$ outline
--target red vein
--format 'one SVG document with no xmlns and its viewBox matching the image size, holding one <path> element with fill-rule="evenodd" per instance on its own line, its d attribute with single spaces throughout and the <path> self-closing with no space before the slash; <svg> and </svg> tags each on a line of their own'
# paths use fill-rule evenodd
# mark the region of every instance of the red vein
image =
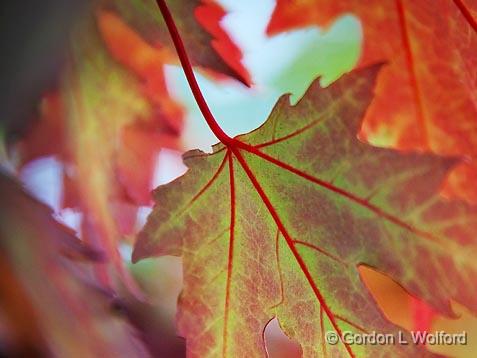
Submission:
<svg viewBox="0 0 477 358">
<path fill-rule="evenodd" d="M 226 228 L 220 232 L 211 240 L 206 243 L 206 245 L 210 245 L 221 238 L 224 234 L 230 230 L 230 227 L 228 227 Z"/>
<path fill-rule="evenodd" d="M 225 165 L 226 161 L 228 157 L 228 153 L 227 155 L 225 155 L 220 165 L 214 174 L 201 189 L 177 215 L 181 215 L 185 211 L 201 196 L 202 196 L 205 191 L 207 191 L 214 182 L 218 177 L 222 171 Z"/>
<path fill-rule="evenodd" d="M 338 262 L 343 265 L 347 266 L 348 264 L 344 261 L 337 257 L 324 250 L 319 247 L 309 243 L 302 241 L 297 240 L 293 240 L 294 243 L 297 244 L 305 246 L 315 250 L 328 257 Z"/>
<path fill-rule="evenodd" d="M 319 314 L 320 324 L 321 342 L 321 345 L 324 357 L 327 357 L 327 354 L 325 340 L 324 329 L 323 312 L 323 308 L 320 304 L 320 310 Z"/>
<path fill-rule="evenodd" d="M 269 146 L 292 138 L 310 129 L 317 125 L 318 123 L 322 122 L 324 118 L 320 118 L 313 121 L 307 125 L 287 135 L 280 138 L 271 140 L 271 141 L 259 144 L 254 147 L 256 148 L 261 148 Z"/>
<path fill-rule="evenodd" d="M 422 136 L 425 148 L 429 145 L 427 144 L 428 137 L 424 114 L 422 106 L 422 101 L 415 70 L 414 61 L 413 55 L 406 23 L 406 17 L 404 7 L 401 0 L 396 0 L 396 3 L 401 33 L 402 40 L 406 56 L 406 63 L 410 77 L 411 85 L 414 90 L 414 95 L 416 103 L 417 113 L 419 122 L 423 136 Z"/>
<path fill-rule="evenodd" d="M 379 216 L 419 236 L 433 241 L 440 242 L 440 240 L 427 232 L 419 230 L 407 223 L 377 207 L 366 200 L 355 195 L 328 182 L 315 177 L 292 166 L 268 155 L 247 144 L 238 141 L 238 146 L 252 154 L 254 154 L 279 167 L 297 175 L 305 179 L 344 197 L 373 212 Z"/>
<path fill-rule="evenodd" d="M 281 298 L 279 302 L 271 307 L 272 309 L 277 307 L 283 303 L 284 301 L 284 291 L 282 274 L 281 269 L 279 251 L 279 237 L 280 231 L 277 227 L 277 232 L 275 238 L 275 251 L 279 276 L 280 282 L 280 286 Z"/>
<path fill-rule="evenodd" d="M 226 288 L 226 292 L 224 312 L 223 344 L 222 356 L 225 357 L 227 351 L 228 323 L 230 300 L 230 290 L 231 278 L 233 267 L 234 236 L 235 224 L 235 188 L 234 175 L 233 160 L 232 156 L 230 152 L 228 152 L 229 173 L 230 179 L 230 210 L 231 214 L 230 235 L 228 257 L 227 275 Z"/>
<path fill-rule="evenodd" d="M 477 31 L 477 22 L 462 0 L 453 0 L 454 4 L 457 6 L 461 13 L 469 24 L 473 29 L 476 33 Z"/>
<path fill-rule="evenodd" d="M 354 323 L 343 317 L 338 315 L 335 315 L 336 318 L 341 321 L 344 322 L 349 325 L 365 333 L 369 333 L 366 329 L 355 323 Z"/>
<path fill-rule="evenodd" d="M 254 174 L 240 152 L 236 147 L 231 147 L 231 149 L 255 188 L 257 192 L 266 206 L 269 212 L 283 236 L 289 248 L 293 254 L 296 260 L 310 285 L 316 297 L 326 313 L 333 327 L 342 339 L 343 335 L 341 330 L 339 327 L 333 314 L 313 279 L 311 274 L 308 269 L 306 264 L 294 245 L 293 241 L 270 200 L 263 190 Z M 355 358 L 355 356 L 350 347 L 344 340 L 341 340 L 350 356 Z"/>
<path fill-rule="evenodd" d="M 218 124 L 210 110 L 198 84 L 182 40 L 171 14 L 164 0 L 156 0 L 157 3 L 167 26 L 175 47 L 184 72 L 189 85 L 197 104 L 209 127 L 217 138 L 223 143 L 227 145 L 233 142 L 233 139 L 226 134 Z"/>
</svg>

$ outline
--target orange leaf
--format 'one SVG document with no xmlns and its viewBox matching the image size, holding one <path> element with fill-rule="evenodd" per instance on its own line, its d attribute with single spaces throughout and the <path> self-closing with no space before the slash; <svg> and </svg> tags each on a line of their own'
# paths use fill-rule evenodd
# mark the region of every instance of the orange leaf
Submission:
<svg viewBox="0 0 477 358">
<path fill-rule="evenodd" d="M 426 149 L 442 155 L 469 155 L 477 158 L 477 56 L 477 27 L 476 16 L 477 2 L 468 0 L 425 0 L 421 1 L 403 0 L 388 1 L 332 0 L 328 1 L 304 0 L 293 1 L 279 0 L 268 27 L 269 34 L 304 26 L 313 25 L 326 26 L 338 16 L 350 12 L 357 15 L 363 21 L 364 43 L 360 66 L 384 60 L 388 63 L 379 76 L 376 91 L 376 96 L 366 115 L 361 135 L 373 143 L 404 149 Z M 448 183 L 469 181 L 470 177 L 465 176 L 470 170 L 462 170 L 452 175 L 465 175 Z M 473 187 L 474 196 L 477 189 Z M 457 188 L 453 191 L 463 191 Z"/>
</svg>

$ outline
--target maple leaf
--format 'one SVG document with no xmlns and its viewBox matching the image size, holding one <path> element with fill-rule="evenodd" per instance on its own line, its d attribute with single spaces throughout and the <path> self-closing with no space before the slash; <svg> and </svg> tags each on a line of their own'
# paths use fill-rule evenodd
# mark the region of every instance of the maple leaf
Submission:
<svg viewBox="0 0 477 358">
<path fill-rule="evenodd" d="M 155 193 L 156 206 L 135 246 L 133 261 L 156 255 L 182 255 L 184 264 L 184 286 L 179 303 L 178 330 L 186 339 L 190 356 L 255 356 L 265 353 L 262 330 L 273 317 L 277 317 L 284 332 L 301 344 L 305 357 L 320 354 L 380 355 L 391 352 L 402 355 L 425 354 L 422 347 L 410 346 L 328 346 L 324 340 L 325 331 L 333 330 L 341 336 L 345 331 L 362 332 L 376 331 L 396 333 L 397 329 L 383 317 L 359 276 L 357 265 L 368 265 L 388 275 L 441 312 L 452 316 L 449 300 L 453 299 L 475 310 L 477 303 L 473 286 L 464 283 L 476 272 L 472 233 L 477 212 L 465 204 L 446 202 L 438 196 L 439 186 L 455 160 L 428 154 L 404 154 L 388 149 L 371 147 L 355 137 L 371 98 L 378 65 L 350 73 L 323 90 L 316 80 L 296 106 L 289 106 L 289 96 L 281 97 L 264 125 L 255 131 L 215 146 L 211 155 L 196 150 L 184 154 L 184 160 L 190 171 L 170 184 L 159 187 Z"/>
<path fill-rule="evenodd" d="M 427 149 L 442 155 L 467 155 L 475 158 L 477 154 L 477 106 L 476 98 L 477 78 L 476 66 L 477 40 L 477 2 L 467 0 L 432 0 L 414 1 L 406 0 L 365 2 L 357 0 L 322 1 L 310 0 L 289 1 L 279 0 L 268 26 L 268 33 L 273 34 L 295 28 L 312 25 L 326 26 L 338 16 L 350 12 L 357 15 L 362 20 L 364 35 L 364 45 L 361 60 L 361 66 L 386 60 L 389 64 L 379 75 L 375 98 L 371 104 L 363 122 L 362 135 L 374 143 L 404 149 Z M 475 185 L 465 186 L 464 182 L 475 181 L 477 177 L 477 165 L 470 163 L 466 169 L 461 169 L 453 173 L 453 180 L 449 181 L 447 193 L 475 203 L 477 189 Z"/>
<path fill-rule="evenodd" d="M 179 21 L 178 25 L 184 35 L 183 39 L 186 47 L 191 55 L 191 59 L 193 63 L 218 74 L 224 74 L 236 78 L 246 85 L 250 85 L 250 75 L 241 62 L 242 53 L 219 23 L 225 15 L 225 10 L 213 0 L 179 0 L 170 2 L 171 14 Z M 170 56 L 175 57 L 167 26 L 157 10 L 156 0 L 119 0 L 111 4 L 126 21 L 148 40 L 162 48 L 170 49 Z"/>
<path fill-rule="evenodd" d="M 18 182 L 0 172 L 0 253 L 2 273 L 0 281 L 0 300 L 2 304 L 2 338 L 5 338 L 5 329 L 17 342 L 10 346 L 2 340 L 2 354 L 28 356 L 123 356 L 140 357 L 148 355 L 145 348 L 136 337 L 137 333 L 114 309 L 115 295 L 99 283 L 92 270 L 104 259 L 103 255 L 85 244 L 74 236 L 71 230 L 61 225 L 52 218 L 52 210 L 26 193 Z"/>
</svg>

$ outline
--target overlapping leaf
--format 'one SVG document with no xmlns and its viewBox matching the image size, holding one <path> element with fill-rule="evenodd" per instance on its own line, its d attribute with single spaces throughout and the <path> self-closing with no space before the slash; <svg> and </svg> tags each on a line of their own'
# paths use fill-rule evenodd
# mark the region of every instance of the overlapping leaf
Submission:
<svg viewBox="0 0 477 358">
<path fill-rule="evenodd" d="M 70 54 L 70 66 L 63 74 L 59 92 L 45 95 L 40 108 L 41 118 L 19 145 L 21 165 L 44 155 L 57 155 L 65 165 L 63 206 L 79 208 L 84 215 L 82 222 L 82 232 L 86 239 L 103 247 L 134 291 L 134 285 L 128 278 L 117 249 L 118 239 L 133 231 L 138 205 L 151 205 L 150 191 L 158 152 L 163 147 L 179 149 L 183 115 L 181 106 L 170 97 L 164 77 L 164 64 L 177 62 L 167 39 L 167 31 L 158 13 L 155 1 L 95 1 L 88 16 L 73 33 Z M 186 42 L 191 44 L 195 63 L 213 71 L 234 76 L 248 84 L 248 74 L 240 64 L 241 53 L 218 23 L 225 13 L 222 8 L 214 3 L 200 5 L 178 1 L 172 8 L 182 16 L 181 28 L 189 35 Z M 105 281 L 111 281 L 106 267 L 101 274 Z M 203 23 L 196 22 L 195 12 Z M 226 55 L 224 61 L 219 54 Z"/>
<path fill-rule="evenodd" d="M 57 155 L 64 164 L 64 206 L 79 208 L 83 214 L 82 233 L 86 241 L 94 243 L 105 250 L 118 271 L 134 291 L 134 286 L 123 266 L 116 244 L 123 234 L 130 233 L 134 225 L 137 205 L 150 203 L 150 188 L 158 151 L 164 146 L 175 148 L 179 146 L 178 139 L 182 119 L 180 111 L 169 110 L 171 106 L 166 97 L 160 104 L 145 96 L 138 79 L 115 62 L 105 49 L 97 32 L 92 17 L 76 30 L 71 48 L 71 64 L 63 76 L 60 94 L 52 94 L 45 98 L 42 107 L 42 118 L 20 145 L 23 164 L 40 155 Z M 105 266 L 102 275 L 104 282 L 110 281 L 109 268 Z"/>
<path fill-rule="evenodd" d="M 151 46 L 121 19 L 112 12 L 104 11 L 99 11 L 97 17 L 98 28 L 107 48 L 112 57 L 138 78 L 140 82 L 133 84 L 131 75 L 125 82 L 130 81 L 136 88 L 138 100 L 143 95 L 145 105 L 152 108 L 143 115 L 134 122 L 134 116 L 127 115 L 128 105 L 123 105 L 118 114 L 125 118 L 130 117 L 130 123 L 119 123 L 119 127 L 123 126 L 121 136 L 124 147 L 119 153 L 117 159 L 120 179 L 128 195 L 133 202 L 145 205 L 149 204 L 151 180 L 155 164 L 155 156 L 161 147 L 179 147 L 178 138 L 182 128 L 183 111 L 181 106 L 170 97 L 164 74 L 164 66 L 168 60 L 167 55 L 162 51 Z M 121 98 L 118 92 L 117 101 L 120 102 Z M 101 69 L 106 72 L 106 68 Z"/>
<path fill-rule="evenodd" d="M 76 356 L 91 357 L 95 356 L 136 357 L 148 356 L 146 349 L 138 339 L 137 333 L 114 308 L 114 294 L 102 286 L 95 278 L 91 268 L 101 259 L 101 255 L 87 246 L 74 236 L 70 230 L 60 225 L 53 219 L 51 210 L 24 192 L 18 183 L 1 173 L 0 178 L 0 255 L 2 272 L 0 282 L 0 299 L 2 307 L 2 342 L 1 353 L 7 356 L 57 356 L 66 357 Z M 3 341 L 5 337 L 11 338 L 11 342 Z"/>
<path fill-rule="evenodd" d="M 270 34 L 299 27 L 313 25 L 325 26 L 338 16 L 350 12 L 358 16 L 364 27 L 364 44 L 361 62 L 362 66 L 384 60 L 390 64 L 379 74 L 376 95 L 364 120 L 362 134 L 374 143 L 405 149 L 427 149 L 439 154 L 477 156 L 477 65 L 475 53 L 477 53 L 477 2 L 473 0 L 427 0 L 419 1 L 405 0 L 387 1 L 331 0 L 305 0 L 295 1 L 279 0 L 268 27 Z M 447 193 L 476 203 L 477 186 L 467 184 L 477 179 L 477 169 L 474 163 L 453 173 L 453 179 L 449 181 Z"/>
<path fill-rule="evenodd" d="M 476 272 L 474 239 L 477 211 L 463 204 L 444 202 L 437 193 L 442 180 L 455 161 L 425 154 L 404 154 L 391 150 L 372 147 L 359 141 L 356 136 L 369 103 L 378 66 L 373 66 L 347 75 L 324 90 L 316 81 L 296 106 L 290 106 L 288 95 L 281 98 L 263 126 L 224 145 L 215 146 L 213 155 L 194 150 L 183 157 L 190 171 L 171 184 L 159 187 L 155 193 L 157 204 L 137 242 L 133 256 L 134 260 L 155 255 L 182 255 L 184 263 L 184 287 L 179 303 L 178 328 L 186 340 L 190 356 L 259 356 L 265 354 L 263 331 L 270 319 L 277 317 L 284 332 L 302 345 L 304 356 L 342 356 L 425 355 L 424 348 L 415 346 L 353 346 L 341 343 L 335 346 L 327 345 L 324 340 L 325 332 L 396 332 L 397 328 L 384 318 L 360 278 L 357 265 L 366 264 L 391 276 L 413 294 L 425 300 L 441 312 L 452 315 L 448 300 L 453 299 L 477 310 L 476 294 L 472 279 Z"/>
<path fill-rule="evenodd" d="M 191 1 L 181 0 L 176 0 L 167 2 L 173 17 L 178 21 L 178 26 L 183 34 L 183 40 L 193 63 L 207 69 L 236 78 L 245 84 L 250 84 L 250 75 L 241 62 L 242 54 L 220 23 L 226 12 L 215 0 L 195 0 Z M 167 27 L 159 11 L 155 0 L 122 0 L 113 2 L 104 1 L 116 10 L 125 20 L 149 41 L 159 46 L 169 48 L 171 56 L 175 56 Z"/>
</svg>

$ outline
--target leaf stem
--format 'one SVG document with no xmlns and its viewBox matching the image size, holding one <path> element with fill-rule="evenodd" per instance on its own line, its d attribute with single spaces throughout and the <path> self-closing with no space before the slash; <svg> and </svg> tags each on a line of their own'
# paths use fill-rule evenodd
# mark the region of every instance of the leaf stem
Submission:
<svg viewBox="0 0 477 358">
<path fill-rule="evenodd" d="M 227 146 L 232 146 L 235 142 L 235 140 L 226 134 L 219 125 L 210 110 L 197 82 L 195 75 L 184 45 L 173 18 L 166 4 L 165 0 L 156 0 L 168 29 L 176 50 L 185 75 L 197 104 L 209 127 L 220 142 Z"/>
</svg>

